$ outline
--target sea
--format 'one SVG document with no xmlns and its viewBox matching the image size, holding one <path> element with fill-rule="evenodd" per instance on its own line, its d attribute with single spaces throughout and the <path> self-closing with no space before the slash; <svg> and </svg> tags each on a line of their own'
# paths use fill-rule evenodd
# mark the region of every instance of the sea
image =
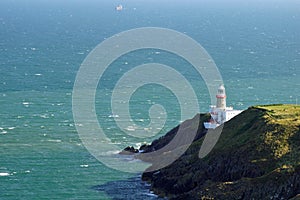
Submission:
<svg viewBox="0 0 300 200">
<path fill-rule="evenodd" d="M 149 184 L 141 181 L 141 173 L 130 173 L 111 168 L 94 157 L 88 150 L 80 139 L 73 116 L 72 103 L 73 88 L 79 68 L 90 52 L 100 43 L 120 32 L 143 27 L 157 27 L 170 29 L 183 33 L 199 43 L 209 54 L 216 64 L 225 84 L 227 96 L 227 104 L 237 109 L 246 109 L 250 106 L 260 104 L 300 104 L 300 2 L 296 0 L 237 1 L 205 0 L 170 1 L 162 0 L 80 0 L 0 0 L 0 196 L 0 200 L 31 199 L 159 199 L 150 189 Z M 180 72 L 193 87 L 198 98 L 199 110 L 193 111 L 206 113 L 211 102 L 206 84 L 186 60 L 172 53 L 158 49 L 141 49 L 121 56 L 109 66 L 99 81 L 97 88 L 95 104 L 97 118 L 109 140 L 121 149 L 130 146 L 138 147 L 160 137 L 184 120 L 180 116 L 180 104 L 172 90 L 155 84 L 147 84 L 137 90 L 130 99 L 130 111 L 132 120 L 141 126 L 150 124 L 149 111 L 151 106 L 158 103 L 163 106 L 167 114 L 166 122 L 158 132 L 147 137 L 135 137 L 120 128 L 117 123 L 119 113 L 111 108 L 111 95 L 117 82 L 128 70 L 145 63 L 160 63 L 171 67 Z M 130 126 L 127 131 L 135 131 L 135 127 Z M 122 10 L 116 10 L 117 5 L 122 5 Z"/>
</svg>

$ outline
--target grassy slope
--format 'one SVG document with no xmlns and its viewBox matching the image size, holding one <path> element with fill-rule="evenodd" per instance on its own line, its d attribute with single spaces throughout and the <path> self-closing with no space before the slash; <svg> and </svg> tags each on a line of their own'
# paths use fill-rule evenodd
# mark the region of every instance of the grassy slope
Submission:
<svg viewBox="0 0 300 200">
<path fill-rule="evenodd" d="M 251 107 L 225 124 L 220 139 L 212 151 L 208 156 L 203 159 L 198 159 L 198 153 L 202 143 L 203 137 L 193 143 L 185 154 L 174 163 L 155 174 L 144 174 L 144 179 L 151 180 L 153 189 L 160 194 L 178 198 L 204 198 L 202 197 L 221 199 L 238 199 L 243 197 L 270 198 L 275 196 L 286 195 L 284 198 L 291 197 L 300 191 L 300 185 L 294 184 L 290 186 L 286 184 L 298 180 L 298 171 L 300 175 L 300 106 L 290 105 L 268 105 Z M 155 143 L 166 142 L 162 139 Z M 285 192 L 291 188 L 291 191 Z"/>
<path fill-rule="evenodd" d="M 292 166 L 300 164 L 300 145 L 299 141 L 300 113 L 300 106 L 286 105 L 271 105 L 267 106 L 257 106 L 249 108 L 248 110 L 226 124 L 223 130 L 220 140 L 214 148 L 215 152 L 221 151 L 232 150 L 233 148 L 244 149 L 249 149 L 253 151 L 247 153 L 247 155 L 251 155 L 251 162 L 256 163 L 266 163 L 267 160 L 276 161 L 276 167 L 273 162 L 265 169 L 268 171 L 280 166 L 283 164 Z M 253 146 L 256 149 L 251 149 Z"/>
</svg>

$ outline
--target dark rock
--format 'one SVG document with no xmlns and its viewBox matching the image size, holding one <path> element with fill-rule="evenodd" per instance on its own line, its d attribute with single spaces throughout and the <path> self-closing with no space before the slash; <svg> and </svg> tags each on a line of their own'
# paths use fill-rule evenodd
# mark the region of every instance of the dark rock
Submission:
<svg viewBox="0 0 300 200">
<path fill-rule="evenodd" d="M 299 194 L 294 197 L 289 200 L 300 200 L 300 194 Z"/>
<path fill-rule="evenodd" d="M 122 152 L 118 153 L 124 155 L 129 155 L 137 153 L 139 153 L 139 150 L 134 148 L 133 146 L 130 146 L 126 147 Z"/>
</svg>

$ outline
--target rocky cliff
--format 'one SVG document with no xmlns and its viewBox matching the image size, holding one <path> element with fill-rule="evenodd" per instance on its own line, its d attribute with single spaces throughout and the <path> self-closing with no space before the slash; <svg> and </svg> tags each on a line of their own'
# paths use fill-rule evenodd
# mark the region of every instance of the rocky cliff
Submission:
<svg viewBox="0 0 300 200">
<path fill-rule="evenodd" d="M 200 124 L 197 117 L 189 121 L 190 126 L 194 123 L 199 125 L 197 134 L 193 142 L 186 152 L 178 159 L 170 165 L 164 168 L 150 172 L 144 172 L 142 179 L 150 182 L 153 191 L 162 196 L 165 196 L 171 199 L 292 199 L 299 199 L 300 189 L 300 106 L 290 105 L 269 105 L 251 107 L 228 122 L 225 123 L 220 137 L 216 145 L 210 153 L 205 157 L 200 159 L 198 155 L 205 135 L 207 131 L 202 124 L 210 117 L 207 115 L 200 115 Z M 141 147 L 144 152 L 154 152 L 170 142 L 178 130 L 178 126 L 164 136 L 154 142 L 150 145 Z M 214 134 L 213 130 L 208 134 Z"/>
</svg>

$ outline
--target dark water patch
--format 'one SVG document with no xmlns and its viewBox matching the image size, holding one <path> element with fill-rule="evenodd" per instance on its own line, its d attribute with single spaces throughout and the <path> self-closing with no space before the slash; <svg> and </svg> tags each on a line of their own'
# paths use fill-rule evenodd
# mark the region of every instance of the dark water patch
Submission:
<svg viewBox="0 0 300 200">
<path fill-rule="evenodd" d="M 135 177 L 129 178 L 125 180 L 112 181 L 102 185 L 98 185 L 91 188 L 93 189 L 102 192 L 103 192 L 108 195 L 111 199 L 116 200 L 126 199 L 129 200 L 137 200 L 141 199 L 146 200 L 159 200 L 163 199 L 154 194 L 150 189 L 150 185 L 143 181 L 141 181 L 141 177 L 137 176 Z"/>
</svg>

